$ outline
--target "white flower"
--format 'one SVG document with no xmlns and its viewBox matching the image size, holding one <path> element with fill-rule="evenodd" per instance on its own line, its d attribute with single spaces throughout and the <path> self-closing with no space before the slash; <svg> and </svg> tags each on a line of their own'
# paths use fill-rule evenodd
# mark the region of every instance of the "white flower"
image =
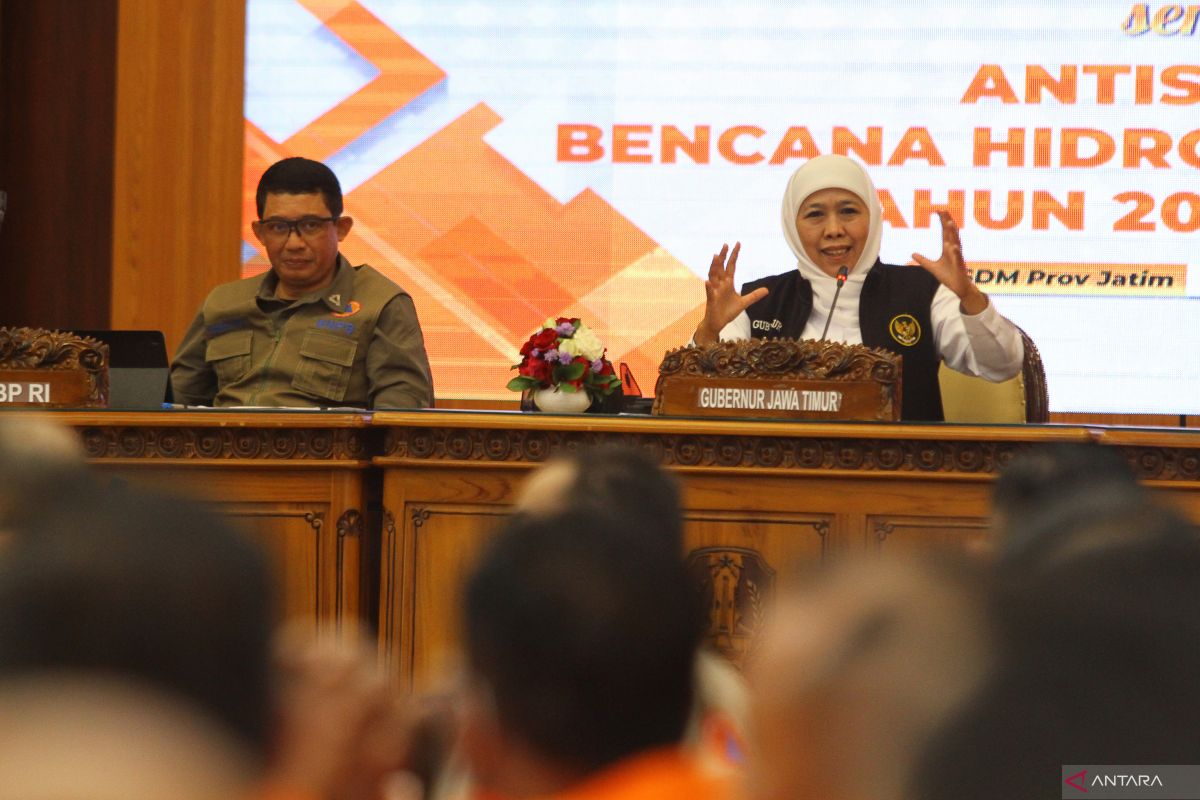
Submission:
<svg viewBox="0 0 1200 800">
<path fill-rule="evenodd" d="M 574 357 L 580 354 L 579 348 L 577 342 L 573 339 L 561 339 L 559 343 L 558 348 L 561 352 L 565 352 Z"/>
<path fill-rule="evenodd" d="M 573 337 L 561 343 L 560 348 L 564 344 L 571 343 L 574 349 L 571 354 L 584 356 L 590 362 L 602 357 L 604 350 L 603 344 L 591 329 L 581 323 Z"/>
</svg>

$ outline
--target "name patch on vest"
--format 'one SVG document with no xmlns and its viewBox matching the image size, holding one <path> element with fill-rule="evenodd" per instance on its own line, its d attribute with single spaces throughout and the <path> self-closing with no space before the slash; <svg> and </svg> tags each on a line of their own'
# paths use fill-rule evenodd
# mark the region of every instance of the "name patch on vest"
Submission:
<svg viewBox="0 0 1200 800">
<path fill-rule="evenodd" d="M 903 313 L 893 317 L 888 326 L 889 333 L 895 341 L 903 346 L 910 347 L 918 343 L 922 334 L 920 324 L 912 314 Z"/>
<path fill-rule="evenodd" d="M 245 318 L 234 318 L 213 323 L 207 326 L 205 330 L 207 336 L 212 337 L 235 330 L 246 329 L 249 325 L 249 321 Z"/>
<path fill-rule="evenodd" d="M 783 325 L 779 319 L 775 319 L 771 320 L 752 320 L 752 329 L 756 330 L 771 331 L 777 331 L 782 329 Z"/>
<path fill-rule="evenodd" d="M 342 333 L 348 336 L 355 336 L 356 326 L 352 323 L 339 320 L 327 319 L 319 319 L 316 323 L 316 327 Z"/>
</svg>

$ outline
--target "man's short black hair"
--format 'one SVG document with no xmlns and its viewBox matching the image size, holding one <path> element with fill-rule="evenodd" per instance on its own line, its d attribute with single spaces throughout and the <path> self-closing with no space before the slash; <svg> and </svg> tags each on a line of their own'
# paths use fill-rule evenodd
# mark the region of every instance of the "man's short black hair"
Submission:
<svg viewBox="0 0 1200 800">
<path fill-rule="evenodd" d="M 581 450 L 566 457 L 565 461 L 575 469 L 568 491 L 570 508 L 578 508 L 582 505 L 588 508 L 609 509 L 625 521 L 625 527 L 637 526 L 647 534 L 661 536 L 674 552 L 683 556 L 683 528 L 679 486 L 677 480 L 645 453 L 630 447 L 606 445 Z"/>
<path fill-rule="evenodd" d="M 332 216 L 336 218 L 341 216 L 343 211 L 343 198 L 339 181 L 331 169 L 323 163 L 300 157 L 291 157 L 276 162 L 263 173 L 258 184 L 256 196 L 257 217 L 262 218 L 266 200 L 268 194 L 305 194 L 320 193 Z"/>
<path fill-rule="evenodd" d="M 504 734 L 517 738 L 550 762 L 589 773 L 636 752 L 679 742 L 688 718 L 693 690 L 693 662 L 700 635 L 700 613 L 677 551 L 656 537 L 639 536 L 612 516 L 593 513 L 514 518 L 489 544 L 467 585 L 465 604 L 467 655 L 474 675 L 490 689 Z"/>
</svg>

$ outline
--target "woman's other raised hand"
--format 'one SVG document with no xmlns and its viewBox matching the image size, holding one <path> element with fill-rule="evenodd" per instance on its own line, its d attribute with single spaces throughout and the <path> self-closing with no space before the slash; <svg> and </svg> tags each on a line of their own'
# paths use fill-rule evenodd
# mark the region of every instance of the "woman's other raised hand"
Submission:
<svg viewBox="0 0 1200 800">
<path fill-rule="evenodd" d="M 973 282 L 963 257 L 958 227 L 953 218 L 947 211 L 939 211 L 942 230 L 943 251 L 939 259 L 933 260 L 916 253 L 912 257 L 917 264 L 932 274 L 938 281 L 956 294 L 960 299 L 960 306 L 963 313 L 974 315 L 983 311 L 988 305 L 988 298 Z"/>
</svg>

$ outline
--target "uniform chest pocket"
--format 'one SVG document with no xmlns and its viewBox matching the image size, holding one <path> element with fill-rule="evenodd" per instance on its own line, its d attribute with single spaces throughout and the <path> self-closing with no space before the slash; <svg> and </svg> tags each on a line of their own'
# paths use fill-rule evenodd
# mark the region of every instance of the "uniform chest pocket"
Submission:
<svg viewBox="0 0 1200 800">
<path fill-rule="evenodd" d="M 216 373 L 219 387 L 241 380 L 250 370 L 252 346 L 252 331 L 248 329 L 224 333 L 209 340 L 206 346 L 205 359 Z"/>
<path fill-rule="evenodd" d="M 306 332 L 301 344 L 299 364 L 292 382 L 294 388 L 307 394 L 336 401 L 342 401 L 347 392 L 358 344 L 355 340 L 315 331 Z"/>
</svg>

